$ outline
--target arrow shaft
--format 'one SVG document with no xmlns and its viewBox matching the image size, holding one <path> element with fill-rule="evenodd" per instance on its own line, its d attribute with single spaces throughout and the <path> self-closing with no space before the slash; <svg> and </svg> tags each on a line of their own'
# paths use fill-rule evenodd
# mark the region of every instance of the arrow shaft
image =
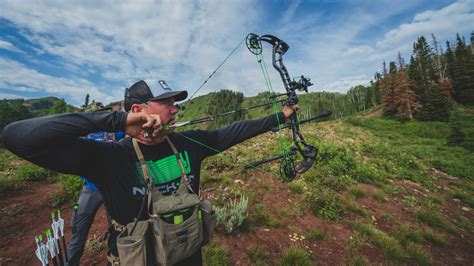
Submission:
<svg viewBox="0 0 474 266">
<path fill-rule="evenodd" d="M 268 102 L 266 103 L 260 104 L 252 106 L 234 110 L 210 116 L 189 121 L 181 122 L 176 123 L 178 124 L 168 126 L 168 128 L 177 128 L 185 126 L 193 125 L 212 121 L 219 117 L 230 115 L 236 113 L 244 112 L 245 111 L 262 107 L 267 106 L 273 105 L 275 103 L 273 102 Z M 274 101 L 277 102 L 283 102 L 283 100 L 277 100 L 279 101 Z"/>
</svg>

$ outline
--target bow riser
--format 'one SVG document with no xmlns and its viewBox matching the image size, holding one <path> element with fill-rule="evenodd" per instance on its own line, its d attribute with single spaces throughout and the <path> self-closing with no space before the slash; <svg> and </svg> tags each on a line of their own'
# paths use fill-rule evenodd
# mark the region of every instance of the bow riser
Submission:
<svg viewBox="0 0 474 266">
<path fill-rule="evenodd" d="M 280 125 L 278 130 L 285 128 L 291 128 L 293 145 L 289 151 L 284 151 L 282 155 L 275 156 L 252 163 L 246 169 L 279 159 L 283 159 L 282 163 L 280 167 L 280 172 L 283 178 L 290 181 L 295 178 L 297 173 L 303 173 L 310 169 L 316 159 L 318 150 L 314 146 L 307 144 L 299 127 L 301 123 L 298 119 L 296 111 L 291 116 L 288 123 L 282 127 Z M 262 53 L 261 41 L 272 44 L 272 65 L 279 74 L 284 85 L 286 93 L 275 95 L 271 98 L 275 99 L 280 96 L 288 96 L 282 105 L 292 106 L 298 104 L 299 100 L 296 91 L 303 91 L 308 92 L 308 87 L 312 85 L 309 78 L 302 77 L 297 81 L 291 79 L 288 71 L 283 62 L 283 55 L 289 50 L 289 45 L 282 40 L 272 35 L 267 35 L 259 36 L 252 33 L 247 36 L 247 46 L 250 51 L 258 56 Z M 302 159 L 301 163 L 295 167 L 294 162 L 297 154 L 301 155 Z M 317 119 L 318 118 L 312 118 L 306 122 Z"/>
</svg>

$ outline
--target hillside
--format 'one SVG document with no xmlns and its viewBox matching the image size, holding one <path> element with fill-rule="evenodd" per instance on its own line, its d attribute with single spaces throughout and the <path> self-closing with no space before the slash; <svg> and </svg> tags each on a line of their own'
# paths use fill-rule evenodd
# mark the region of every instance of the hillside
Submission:
<svg viewBox="0 0 474 266">
<path fill-rule="evenodd" d="M 229 102 L 224 102 L 216 100 L 225 91 L 219 91 L 200 96 L 186 101 L 180 104 L 185 108 L 178 113 L 177 121 L 187 121 L 206 117 L 234 110 L 246 108 L 272 102 L 269 92 L 260 93 L 256 96 L 248 97 L 243 97 L 242 102 L 236 107 L 232 108 L 232 101 L 237 97 L 233 97 L 224 98 Z M 302 119 L 308 118 L 329 110 L 333 113 L 330 119 L 340 118 L 358 112 L 358 110 L 366 110 L 374 106 L 370 105 L 358 106 L 358 104 L 351 102 L 350 93 L 346 94 L 323 92 L 313 92 L 309 93 L 302 93 L 298 95 L 300 101 L 297 105 L 301 108 L 300 117 Z M 248 110 L 242 113 L 241 119 L 256 119 L 274 113 L 273 107 L 269 105 L 253 109 Z M 182 130 L 195 129 L 209 129 L 223 126 L 229 123 L 221 123 L 218 121 L 214 121 L 187 127 Z M 209 111 L 209 107 L 211 103 L 219 103 L 219 107 L 213 108 L 219 110 L 216 114 Z M 276 103 L 277 110 L 281 110 L 281 103 Z M 240 120 L 236 118 L 234 121 Z"/>
<path fill-rule="evenodd" d="M 20 101 L 23 106 L 27 107 L 27 108 L 33 115 L 34 116 L 41 116 L 45 114 L 45 112 L 53 106 L 55 102 L 60 100 L 62 100 L 56 97 L 51 96 L 49 97 L 45 97 L 33 99 L 14 99 L 10 100 L 6 99 L 2 101 L 9 103 Z M 69 104 L 65 104 L 67 109 L 72 111 L 73 110 L 77 111 L 80 109 Z"/>
<path fill-rule="evenodd" d="M 302 130 L 308 142 L 317 145 L 320 149 L 317 161 L 310 170 L 291 183 L 284 183 L 278 180 L 278 164 L 266 164 L 257 170 L 243 171 L 243 163 L 278 153 L 277 134 L 268 133 L 245 142 L 220 155 L 205 160 L 202 170 L 202 195 L 212 199 L 216 206 L 222 206 L 231 200 L 239 200 L 244 196 L 249 199 L 248 217 L 241 226 L 229 234 L 220 224 L 212 244 L 204 249 L 207 265 L 274 265 L 281 261 L 284 265 L 337 264 L 450 264 L 471 265 L 474 261 L 474 200 L 474 154 L 469 149 L 474 142 L 474 108 L 458 106 L 454 109 L 460 116 L 461 129 L 467 135 L 461 146 L 448 146 L 446 137 L 451 130 L 447 122 L 400 122 L 372 115 L 377 110 L 339 120 L 304 125 Z M 51 204 L 63 193 L 60 185 L 51 184 L 57 177 L 42 182 L 18 181 L 28 175 L 22 162 L 5 152 L 1 157 L 3 189 L 0 199 L 2 223 L 0 231 L 13 233 L 2 234 L 0 264 L 35 262 L 33 235 L 47 225 Z M 105 263 L 104 242 L 97 241 L 107 226 L 102 211 L 94 225 L 83 263 Z M 64 210 L 67 227 L 70 220 L 70 204 L 60 207 Z M 37 179 L 43 179 L 49 172 L 42 172 Z"/>
</svg>

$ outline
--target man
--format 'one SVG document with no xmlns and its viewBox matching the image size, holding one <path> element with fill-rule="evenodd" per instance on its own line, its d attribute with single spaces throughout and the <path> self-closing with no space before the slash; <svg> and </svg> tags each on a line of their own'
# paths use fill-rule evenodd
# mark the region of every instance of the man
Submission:
<svg viewBox="0 0 474 266">
<path fill-rule="evenodd" d="M 77 205 L 75 206 L 71 221 L 71 230 L 72 236 L 67 246 L 68 262 L 70 266 L 74 266 L 78 265 L 83 254 L 85 245 L 90 228 L 94 220 L 96 214 L 103 201 L 101 193 L 94 184 L 85 178 L 81 177 L 84 181 L 84 185 L 79 197 Z M 115 133 L 111 133 L 103 131 L 87 134 L 87 138 L 97 141 L 104 142 L 111 142 L 120 141 L 124 136 L 123 132 L 120 131 Z M 110 226 L 110 217 L 107 211 L 107 217 Z"/>
<path fill-rule="evenodd" d="M 135 153 L 131 138 L 126 139 L 120 143 L 106 143 L 89 140 L 80 137 L 96 131 L 116 132 L 122 130 L 128 135 L 138 140 L 154 185 L 164 194 L 170 194 L 179 187 L 181 172 L 166 168 L 168 160 L 176 160 L 172 149 L 160 134 L 163 125 L 173 125 L 178 111 L 175 101 L 183 101 L 187 96 L 187 91 L 173 91 L 162 81 L 142 81 L 132 85 L 125 93 L 124 106 L 127 112 L 117 112 L 73 113 L 30 119 L 16 122 L 7 126 L 4 131 L 4 141 L 7 149 L 23 158 L 46 168 L 65 173 L 86 176 L 95 184 L 101 193 L 112 219 L 122 225 L 130 223 L 138 216 L 143 200 L 146 195 L 146 188 L 141 171 L 139 161 Z M 168 136 L 180 154 L 193 191 L 199 193 L 199 184 L 201 163 L 205 158 L 217 154 L 215 150 L 222 151 L 245 140 L 268 131 L 278 125 L 277 116 L 271 115 L 261 119 L 237 122 L 221 129 L 210 131 L 194 130 L 181 133 L 170 133 Z M 114 256 L 118 255 L 116 243 L 118 232 L 111 229 L 108 245 L 110 253 Z M 178 265 L 202 265 L 201 252 L 197 252 Z M 293 107 L 285 106 L 282 112 L 278 113 L 278 119 L 282 122 L 294 112 Z M 143 211 L 138 220 L 146 220 L 149 214 Z M 210 148 L 201 145 L 196 142 L 204 144 Z"/>
</svg>

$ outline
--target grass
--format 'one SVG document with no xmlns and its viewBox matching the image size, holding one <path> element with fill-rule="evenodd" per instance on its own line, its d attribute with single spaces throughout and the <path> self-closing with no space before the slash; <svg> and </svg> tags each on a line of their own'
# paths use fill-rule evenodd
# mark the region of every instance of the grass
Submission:
<svg viewBox="0 0 474 266">
<path fill-rule="evenodd" d="M 400 225 L 395 231 L 393 235 L 398 241 L 404 245 L 409 242 L 411 242 L 420 243 L 423 239 L 423 233 L 417 229 L 411 228 L 408 226 L 404 224 Z"/>
<path fill-rule="evenodd" d="M 343 205 L 345 210 L 359 215 L 364 217 L 367 216 L 367 212 L 363 209 L 354 201 L 350 199 L 344 199 L 342 202 Z"/>
<path fill-rule="evenodd" d="M 438 247 L 444 247 L 446 246 L 446 242 L 445 237 L 443 234 L 435 232 L 435 231 L 429 228 L 427 228 L 422 231 L 422 235 L 425 240 L 433 244 Z"/>
<path fill-rule="evenodd" d="M 365 193 L 364 191 L 360 189 L 355 187 L 351 187 L 349 190 L 349 194 L 356 199 L 359 199 L 365 197 Z"/>
<path fill-rule="evenodd" d="M 410 242 L 406 244 L 406 250 L 410 259 L 414 260 L 418 265 L 430 265 L 432 264 L 432 260 L 429 254 L 425 249 L 423 249 L 421 245 Z"/>
<path fill-rule="evenodd" d="M 441 216 L 437 214 L 432 210 L 427 211 L 425 210 L 420 210 L 422 211 L 418 211 L 415 215 L 415 219 L 420 222 L 425 224 L 431 227 L 442 229 L 452 234 L 455 234 L 456 232 L 455 228 L 444 218 Z"/>
<path fill-rule="evenodd" d="M 315 228 L 311 228 L 313 229 L 309 229 L 306 233 L 306 239 L 310 241 L 327 240 L 331 240 L 332 238 L 331 232 L 330 231 L 326 231 Z"/>
<path fill-rule="evenodd" d="M 306 126 L 312 134 L 305 134 L 306 141 L 319 147 L 315 165 L 299 179 L 279 188 L 285 190 L 290 189 L 292 197 L 303 196 L 306 201 L 302 204 L 297 201 L 288 202 L 287 208 L 274 210 L 257 201 L 258 193 L 248 195 L 253 203 L 249 218 L 243 222 L 250 230 L 255 226 L 278 228 L 287 226 L 296 211 L 300 217 L 309 210 L 315 215 L 331 222 L 344 221 L 351 212 L 360 215 L 359 219 L 368 220 L 375 214 L 384 224 L 388 223 L 391 230 L 381 231 L 374 219 L 373 224 L 353 223 L 353 230 L 357 232 L 351 243 L 370 244 L 381 249 L 386 259 L 396 263 L 419 264 L 424 265 L 433 262 L 421 245 L 432 244 L 438 247 L 447 247 L 445 232 L 456 233 L 455 228 L 447 219 L 434 211 L 447 200 L 458 199 L 468 206 L 473 207 L 474 183 L 474 154 L 463 146 L 446 146 L 446 139 L 450 131 L 448 123 L 411 121 L 403 122 L 382 118 L 363 119 L 351 117 L 343 120 L 327 122 L 326 126 L 316 127 Z M 259 182 L 252 178 L 255 170 L 241 172 L 242 165 L 229 156 L 213 156 L 203 161 L 201 177 L 201 184 L 207 187 L 213 187 L 216 195 L 214 202 L 216 206 L 222 206 L 233 195 L 255 191 L 254 187 L 261 193 L 278 193 L 261 175 L 257 175 Z M 266 134 L 227 151 L 245 162 L 279 153 L 278 148 L 263 141 L 269 139 Z M 392 215 L 387 213 L 374 214 L 371 206 L 363 207 L 358 205 L 356 200 L 368 197 L 381 203 L 399 204 L 391 196 L 402 199 L 406 209 L 415 214 L 408 220 L 399 221 L 398 212 Z M 208 265 L 225 265 L 229 264 L 226 250 L 215 243 L 204 248 L 204 257 Z M 313 264 L 304 250 L 286 250 L 280 261 L 280 265 Z M 249 247 L 245 254 L 254 265 L 264 265 L 268 258 L 264 247 Z M 410 196 L 410 190 L 398 185 L 403 178 L 423 185 L 422 191 L 429 190 L 428 197 Z M 304 234 L 308 241 L 332 240 L 331 232 L 317 228 L 307 230 Z M 197 97 L 189 107 L 190 112 L 182 120 L 197 118 L 202 112 L 208 100 Z M 469 116 L 462 116 L 462 128 L 473 135 L 465 134 L 470 142 L 474 137 L 474 108 L 467 108 Z M 448 192 L 444 188 L 436 188 L 436 178 L 443 178 L 433 174 L 432 167 L 457 178 L 455 182 L 450 180 Z M 12 170 L 12 155 L 0 155 L 0 173 Z M 460 228 L 472 231 L 472 222 L 461 217 L 454 222 Z M 350 265 L 368 264 L 356 251 L 350 255 Z M 357 187 L 358 183 L 371 184 L 379 189 L 372 194 Z M 278 164 L 263 165 L 261 169 L 274 173 L 278 172 Z M 64 190 L 76 192 L 74 181 L 65 180 Z M 34 180 L 36 169 L 27 169 L 25 175 Z M 245 180 L 245 185 L 235 184 L 234 179 Z M 409 226 L 401 223 L 411 224 L 413 217 L 419 224 Z M 16 167 L 13 172 L 17 176 Z M 426 228 L 417 229 L 421 225 Z"/>
<path fill-rule="evenodd" d="M 351 258 L 351 262 L 350 260 L 349 265 L 354 266 L 363 266 L 370 265 L 369 260 L 367 258 L 358 255 L 354 258 Z"/>
<path fill-rule="evenodd" d="M 256 203 L 253 208 L 255 212 L 256 213 L 252 213 L 249 215 L 250 219 L 254 224 L 267 226 L 273 228 L 278 228 L 282 227 L 282 223 L 274 218 L 272 215 L 270 215 L 269 211 L 265 205 L 260 203 Z"/>
<path fill-rule="evenodd" d="M 450 196 L 454 199 L 458 199 L 468 205 L 469 207 L 474 208 L 474 195 L 471 193 L 466 192 L 464 191 L 459 190 L 452 192 Z"/>
<path fill-rule="evenodd" d="M 306 195 L 306 201 L 308 202 L 313 213 L 327 220 L 332 221 L 336 221 L 340 219 L 342 215 L 344 207 L 341 202 L 340 197 L 335 193 L 327 189 L 320 189 L 318 190 L 314 190 L 313 192 Z"/>
<path fill-rule="evenodd" d="M 226 249 L 220 246 L 216 243 L 213 242 L 203 247 L 203 258 L 206 265 L 211 266 L 219 266 L 230 265 L 230 264 Z"/>
<path fill-rule="evenodd" d="M 406 259 L 407 255 L 403 248 L 398 240 L 377 229 L 373 226 L 369 224 L 364 224 L 356 221 L 353 225 L 353 229 L 360 233 L 372 237 L 372 243 L 377 247 L 381 249 L 383 253 L 385 258 L 391 260 L 395 261 L 400 262 Z"/>
<path fill-rule="evenodd" d="M 361 146 L 361 152 L 366 156 L 384 159 L 392 165 L 392 169 L 399 171 L 398 177 L 412 180 L 418 182 L 426 178 L 426 169 L 430 167 L 439 169 L 451 175 L 465 177 L 469 179 L 474 179 L 474 165 L 470 162 L 474 161 L 474 154 L 468 150 L 462 147 L 457 147 L 447 146 L 446 139 L 450 132 L 449 124 L 446 122 L 429 122 L 415 121 L 401 122 L 385 118 L 365 119 L 350 118 L 346 120 L 347 123 L 361 128 L 367 130 L 375 136 L 374 140 Z M 463 121 L 463 128 L 471 130 L 474 128 L 474 121 L 471 116 L 466 116 Z M 394 173 L 387 169 L 383 169 L 384 174 L 390 175 Z"/>
<path fill-rule="evenodd" d="M 403 195 L 403 201 L 406 205 L 413 206 L 417 205 L 418 204 L 418 200 L 417 197 L 409 195 L 405 195 L 404 197 Z"/>
<path fill-rule="evenodd" d="M 263 247 L 259 246 L 251 246 L 246 249 L 246 254 L 253 266 L 254 265 L 266 265 L 267 258 L 267 254 Z"/>
<path fill-rule="evenodd" d="M 295 247 L 284 250 L 283 253 L 282 257 L 280 260 L 277 265 L 282 266 L 308 266 L 313 265 L 313 263 L 308 253 L 303 250 L 296 248 L 293 248 Z"/>
<path fill-rule="evenodd" d="M 387 202 L 387 198 L 386 200 L 384 193 L 380 192 L 376 192 L 372 194 L 372 198 L 375 200 L 380 202 L 383 203 Z"/>
<path fill-rule="evenodd" d="M 469 219 L 463 216 L 458 219 L 457 224 L 459 227 L 471 233 L 474 233 L 474 228 L 472 220 Z"/>
<path fill-rule="evenodd" d="M 289 182 L 289 187 L 291 191 L 298 194 L 302 194 L 303 193 L 305 188 L 305 184 L 303 180 L 296 180 L 290 183 Z"/>
</svg>

